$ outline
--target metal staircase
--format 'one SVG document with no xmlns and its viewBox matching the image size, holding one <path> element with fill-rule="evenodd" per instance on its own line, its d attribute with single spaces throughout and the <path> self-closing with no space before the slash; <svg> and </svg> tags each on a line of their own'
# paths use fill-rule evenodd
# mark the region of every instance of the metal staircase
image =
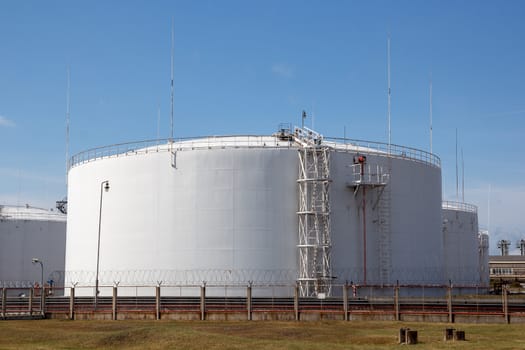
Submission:
<svg viewBox="0 0 525 350">
<path fill-rule="evenodd" d="M 329 193 L 331 180 L 330 175 L 330 148 L 322 144 L 322 135 L 305 127 L 301 128 L 296 127 L 293 134 L 295 142 L 300 146 L 298 151 L 299 157 L 299 175 L 297 180 L 299 188 L 299 209 L 297 213 L 299 221 L 299 242 L 298 246 L 299 256 L 299 276 L 298 280 L 301 296 L 308 297 L 325 297 L 331 294 L 332 269 L 331 262 L 330 198 Z"/>
<path fill-rule="evenodd" d="M 392 268 L 391 255 L 391 232 L 390 228 L 391 204 L 391 191 L 388 185 L 390 178 L 390 171 L 384 169 L 378 164 L 372 164 L 366 161 L 366 157 L 357 155 L 352 166 L 351 180 L 346 186 L 354 190 L 354 197 L 362 190 L 363 202 L 362 208 L 363 212 L 363 218 L 366 218 L 366 193 L 373 199 L 374 197 L 372 208 L 376 216 L 374 222 L 376 222 L 379 234 L 379 283 L 389 283 Z M 366 269 L 367 264 L 366 257 L 366 225 L 364 222 L 363 243 L 364 241 L 363 254 L 363 282 L 367 284 Z M 389 159 L 388 169 L 391 168 Z"/>
<path fill-rule="evenodd" d="M 380 239 L 379 244 L 379 267 L 380 281 L 382 284 L 391 282 L 390 279 L 392 267 L 391 252 L 391 222 L 390 218 L 391 214 L 391 193 L 390 186 L 386 185 L 383 188 L 378 201 L 377 211 L 378 217 L 377 217 L 379 228 Z"/>
</svg>

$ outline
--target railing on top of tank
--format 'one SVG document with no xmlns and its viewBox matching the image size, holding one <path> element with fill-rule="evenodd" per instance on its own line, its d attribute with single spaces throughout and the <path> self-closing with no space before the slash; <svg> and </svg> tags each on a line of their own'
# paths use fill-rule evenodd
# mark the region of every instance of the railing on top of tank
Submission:
<svg viewBox="0 0 525 350">
<path fill-rule="evenodd" d="M 266 135 L 262 136 L 258 135 L 226 136 L 205 136 L 173 139 L 171 143 L 173 148 L 165 146 L 170 144 L 170 139 L 161 139 L 122 143 L 94 148 L 83 151 L 71 157 L 69 167 L 97 159 L 111 156 L 144 153 L 155 151 L 163 151 L 214 148 L 237 147 L 292 147 L 295 142 L 276 138 L 272 138 Z M 328 146 L 337 149 L 356 151 L 361 151 L 367 153 L 374 153 L 384 155 L 389 155 L 396 158 L 409 159 L 429 164 L 436 167 L 440 167 L 441 162 L 439 157 L 426 151 L 404 146 L 361 140 L 329 137 L 325 137 L 323 143 Z"/>
<path fill-rule="evenodd" d="M 337 149 L 354 150 L 359 151 L 361 148 L 363 153 L 373 153 L 390 155 L 391 157 L 398 158 L 409 159 L 425 163 L 440 168 L 441 166 L 441 161 L 439 157 L 429 152 L 410 147 L 384 143 L 353 139 L 329 137 L 324 137 L 324 143 Z"/>
<path fill-rule="evenodd" d="M 71 157 L 69 164 L 70 168 L 82 163 L 101 158 L 132 153 L 134 154 L 155 151 L 187 150 L 196 149 L 235 147 L 291 147 L 294 142 L 281 140 L 267 136 L 249 135 L 235 136 L 231 135 L 229 136 L 205 136 L 182 138 L 172 139 L 160 139 L 121 143 L 89 149 L 81 152 Z M 172 147 L 166 147 L 171 142 Z"/>
<path fill-rule="evenodd" d="M 443 201 L 442 206 L 443 209 L 456 210 L 458 210 L 466 212 L 477 213 L 478 208 L 474 205 L 462 202 L 448 201 Z"/>
<path fill-rule="evenodd" d="M 3 210 L 4 206 L 0 206 L 0 219 L 3 220 L 48 220 L 65 221 L 67 216 L 51 211 L 47 212 L 43 211 L 42 212 L 34 211 L 30 211 L 33 209 L 46 210 L 44 209 L 27 206 L 20 206 L 10 207 L 9 210 Z M 18 210 L 19 207 L 22 210 Z"/>
</svg>

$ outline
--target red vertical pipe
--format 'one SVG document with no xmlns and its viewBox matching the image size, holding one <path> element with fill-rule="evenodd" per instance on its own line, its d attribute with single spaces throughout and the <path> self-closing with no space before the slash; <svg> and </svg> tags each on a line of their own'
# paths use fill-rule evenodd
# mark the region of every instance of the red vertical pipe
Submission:
<svg viewBox="0 0 525 350">
<path fill-rule="evenodd" d="M 366 287 L 367 281 L 367 257 L 366 228 L 366 187 L 363 187 L 363 271 L 364 275 L 363 276 L 364 284 Z"/>
<path fill-rule="evenodd" d="M 363 219 L 363 282 L 366 287 L 367 281 L 367 258 L 366 229 L 366 186 L 363 186 L 363 197 L 362 201 Z M 364 179 L 364 173 L 365 159 L 364 157 L 359 159 L 361 166 L 361 183 Z"/>
</svg>

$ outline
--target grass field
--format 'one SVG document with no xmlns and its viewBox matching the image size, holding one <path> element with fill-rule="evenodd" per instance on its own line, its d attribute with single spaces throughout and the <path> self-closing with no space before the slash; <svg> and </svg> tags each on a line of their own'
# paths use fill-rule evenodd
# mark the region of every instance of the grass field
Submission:
<svg viewBox="0 0 525 350">
<path fill-rule="evenodd" d="M 80 321 L 37 320 L 33 321 L 0 321 L 0 349 L 200 349 L 394 349 L 398 349 L 401 345 L 397 344 L 397 335 L 400 327 L 408 327 L 418 331 L 419 343 L 409 348 L 434 349 L 525 349 L 525 327 L 521 325 L 491 325 L 455 324 L 454 327 L 465 331 L 467 340 L 463 342 L 443 342 L 443 333 L 448 324 L 428 323 L 381 322 L 304 322 L 264 321 L 258 322 L 170 321 Z"/>
</svg>

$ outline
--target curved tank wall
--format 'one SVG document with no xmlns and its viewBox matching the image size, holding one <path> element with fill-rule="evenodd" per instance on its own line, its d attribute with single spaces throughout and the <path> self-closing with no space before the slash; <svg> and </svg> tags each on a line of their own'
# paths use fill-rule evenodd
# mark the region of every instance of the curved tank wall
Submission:
<svg viewBox="0 0 525 350">
<path fill-rule="evenodd" d="M 109 180 L 109 192 L 102 192 L 102 211 L 100 241 L 100 283 L 105 285 L 118 281 L 124 284 L 155 284 L 160 280 L 165 284 L 236 283 L 252 281 L 274 283 L 294 280 L 296 275 L 297 199 L 295 184 L 297 176 L 297 151 L 292 148 L 257 148 L 199 149 L 177 152 L 175 156 L 168 152 L 152 152 L 140 155 L 96 160 L 71 169 L 69 175 L 69 218 L 66 263 L 69 281 L 94 285 L 97 257 L 97 239 L 101 181 Z"/>
<path fill-rule="evenodd" d="M 38 258 L 43 261 L 44 275 L 45 281 L 53 280 L 54 284 L 58 286 L 63 285 L 63 276 L 65 257 L 66 225 L 66 216 L 59 213 L 31 207 L 0 206 L 0 286 L 8 288 L 25 288 L 33 286 L 36 282 L 40 283 L 41 277 L 41 266 L 32 264 L 32 258 Z"/>
<path fill-rule="evenodd" d="M 472 286 L 480 286 L 480 262 L 479 251 L 480 245 L 478 239 L 478 221 L 477 208 L 470 204 L 454 202 L 443 202 L 443 233 L 446 279 L 455 285 Z"/>
<path fill-rule="evenodd" d="M 255 139 L 227 137 L 195 140 L 133 150 L 84 154 L 76 158 L 69 172 L 68 223 L 66 258 L 67 282 L 94 286 L 96 273 L 99 209 L 102 202 L 100 233 L 100 285 L 111 285 L 116 282 L 129 285 L 142 284 L 200 285 L 204 281 L 210 284 L 282 283 L 294 284 L 298 275 L 298 146 L 293 142 L 284 142 L 269 136 Z M 360 284 L 444 284 L 443 257 L 443 242 L 441 234 L 441 171 L 439 165 L 400 155 L 389 157 L 381 151 L 337 143 L 327 143 L 330 147 L 332 266 L 334 283 L 354 282 Z M 388 180 L 386 186 L 365 186 L 358 189 L 352 185 L 354 160 L 356 155 L 366 155 L 370 173 L 379 168 Z M 110 191 L 102 191 L 101 183 L 109 181 Z M 365 218 L 363 223 L 363 191 L 365 187 Z"/>
<path fill-rule="evenodd" d="M 332 219 L 333 261 L 334 273 L 340 283 L 349 282 L 378 285 L 383 284 L 439 284 L 443 282 L 442 256 L 443 248 L 440 236 L 441 172 L 439 167 L 412 160 L 399 158 L 390 158 L 383 154 L 368 154 L 362 151 L 358 152 L 337 152 L 333 155 L 332 188 Z M 383 173 L 386 186 L 363 186 L 356 191 L 356 187 L 349 187 L 351 167 L 356 156 L 366 154 L 365 173 Z"/>
</svg>

